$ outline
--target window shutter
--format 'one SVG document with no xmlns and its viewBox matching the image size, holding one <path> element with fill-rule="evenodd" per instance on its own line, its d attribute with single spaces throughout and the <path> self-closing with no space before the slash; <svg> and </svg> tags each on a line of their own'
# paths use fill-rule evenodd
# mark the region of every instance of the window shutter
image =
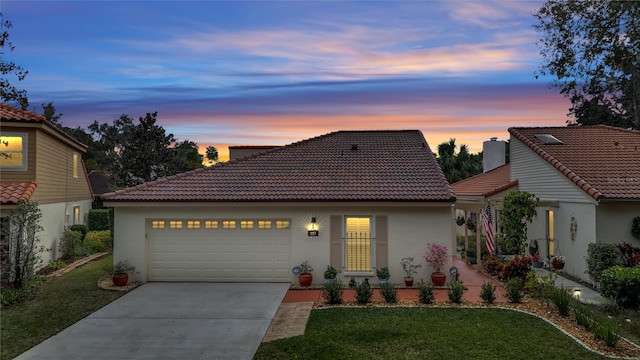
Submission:
<svg viewBox="0 0 640 360">
<path fill-rule="evenodd" d="M 343 232 L 342 227 L 342 216 L 338 215 L 330 215 L 330 265 L 337 269 L 338 272 L 342 272 L 342 266 L 343 243 L 342 236 Z"/>
<path fill-rule="evenodd" d="M 375 248 L 376 260 L 375 267 L 379 268 L 388 266 L 388 216 L 376 216 L 375 221 L 375 237 L 376 235 L 375 244 Z"/>
</svg>

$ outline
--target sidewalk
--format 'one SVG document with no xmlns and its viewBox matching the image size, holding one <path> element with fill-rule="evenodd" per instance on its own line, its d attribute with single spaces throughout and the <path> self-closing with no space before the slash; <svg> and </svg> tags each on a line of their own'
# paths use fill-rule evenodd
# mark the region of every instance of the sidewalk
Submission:
<svg viewBox="0 0 640 360">
<path fill-rule="evenodd" d="M 562 287 L 570 290 L 572 294 L 580 301 L 587 304 L 601 305 L 609 303 L 609 300 L 600 295 L 597 291 L 595 291 L 588 287 L 565 278 L 560 275 L 558 275 L 555 280 L 555 287 Z M 534 270 L 537 275 L 542 276 L 548 276 L 550 272 L 546 269 L 536 268 Z"/>
</svg>

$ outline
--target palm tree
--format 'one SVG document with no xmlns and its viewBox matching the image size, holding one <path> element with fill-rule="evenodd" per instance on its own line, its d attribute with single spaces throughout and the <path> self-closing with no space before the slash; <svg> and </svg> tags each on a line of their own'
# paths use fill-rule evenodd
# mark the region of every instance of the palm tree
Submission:
<svg viewBox="0 0 640 360">
<path fill-rule="evenodd" d="M 461 145 L 460 150 L 457 154 L 455 153 L 457 146 L 455 143 L 455 138 L 451 138 L 449 141 L 438 145 L 438 149 L 437 160 L 445 176 L 449 183 L 454 183 L 475 175 L 480 173 L 482 170 L 482 162 L 481 157 L 475 154 L 470 154 L 466 145 Z"/>
</svg>

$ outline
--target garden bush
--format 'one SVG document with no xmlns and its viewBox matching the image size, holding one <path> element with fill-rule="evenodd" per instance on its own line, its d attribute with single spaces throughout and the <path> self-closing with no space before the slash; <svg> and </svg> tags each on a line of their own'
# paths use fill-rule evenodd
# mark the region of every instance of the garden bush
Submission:
<svg viewBox="0 0 640 360">
<path fill-rule="evenodd" d="M 600 284 L 600 274 L 605 270 L 619 264 L 620 253 L 616 245 L 603 243 L 589 243 L 587 251 L 587 272 L 593 281 Z"/>
<path fill-rule="evenodd" d="M 417 285 L 418 298 L 420 303 L 425 304 L 431 304 L 435 300 L 434 287 L 433 283 L 430 281 L 426 282 L 422 279 Z"/>
<path fill-rule="evenodd" d="M 602 295 L 615 301 L 616 304 L 622 307 L 632 309 L 636 309 L 640 308 L 640 268 L 631 268 L 616 266 L 603 271 L 600 276 L 600 290 Z"/>
<path fill-rule="evenodd" d="M 88 230 L 92 231 L 99 230 L 110 230 L 111 226 L 111 215 L 109 209 L 91 209 L 88 214 Z"/>
<path fill-rule="evenodd" d="M 82 233 L 75 231 L 68 230 L 64 231 L 60 239 L 60 243 L 59 245 L 61 257 L 63 259 L 73 259 L 81 253 Z"/>
<path fill-rule="evenodd" d="M 620 253 L 622 260 L 622 266 L 629 267 L 634 267 L 640 265 L 640 247 L 636 247 L 629 243 L 623 242 L 616 245 Z"/>
<path fill-rule="evenodd" d="M 535 299 L 549 299 L 555 286 L 555 280 L 558 276 L 553 272 L 549 272 L 549 275 L 543 275 L 541 276 L 532 271 L 528 273 L 525 282 L 525 289 L 528 295 Z"/>
<path fill-rule="evenodd" d="M 389 284 L 385 284 L 380 287 L 380 292 L 386 303 L 397 303 L 398 299 L 397 298 L 397 291 L 395 287 L 393 285 Z"/>
<path fill-rule="evenodd" d="M 509 300 L 509 302 L 514 303 L 521 303 L 523 296 L 523 286 L 522 281 L 518 278 L 513 278 L 508 280 L 505 285 L 506 295 Z"/>
<path fill-rule="evenodd" d="M 616 324 L 613 320 L 609 318 L 604 316 L 599 316 L 593 323 L 593 331 L 596 337 L 597 338 L 603 340 L 605 344 L 611 347 L 615 347 L 620 338 L 618 326 Z"/>
<path fill-rule="evenodd" d="M 366 304 L 370 302 L 373 294 L 373 290 L 368 282 L 363 281 L 357 284 L 355 289 L 356 291 L 356 301 L 360 304 Z"/>
<path fill-rule="evenodd" d="M 507 281 L 514 278 L 519 279 L 523 284 L 525 281 L 528 273 L 532 271 L 531 268 L 532 259 L 533 258 L 519 255 L 516 255 L 514 259 L 510 260 L 504 264 L 503 268 L 498 277 L 503 281 Z"/>
<path fill-rule="evenodd" d="M 488 273 L 493 276 L 498 276 L 502 270 L 504 265 L 504 264 L 497 255 L 486 255 L 482 258 L 483 264 Z"/>
<path fill-rule="evenodd" d="M 495 293 L 496 287 L 492 282 L 488 281 L 482 283 L 480 296 L 483 301 L 488 304 L 492 304 L 495 300 L 496 298 Z"/>
<path fill-rule="evenodd" d="M 552 292 L 552 300 L 556 307 L 560 315 L 565 317 L 569 316 L 573 299 L 572 296 L 567 289 L 560 287 L 556 287 Z"/>
<path fill-rule="evenodd" d="M 111 234 L 109 230 L 104 230 L 100 231 L 91 231 L 86 234 L 85 239 L 82 245 L 87 250 L 92 253 L 101 252 L 107 250 L 111 245 L 112 240 L 111 238 Z"/>
<path fill-rule="evenodd" d="M 74 224 L 69 227 L 69 230 L 74 231 L 80 232 L 82 235 L 82 240 L 84 240 L 84 238 L 87 232 L 87 229 L 85 225 L 81 224 Z"/>
<path fill-rule="evenodd" d="M 328 304 L 339 304 L 343 302 L 343 297 L 344 285 L 340 279 L 335 279 L 324 284 L 322 291 L 323 297 Z"/>
<path fill-rule="evenodd" d="M 593 312 L 586 306 L 580 303 L 576 302 L 573 307 L 573 312 L 576 319 L 577 324 L 581 326 L 585 329 L 589 331 L 593 328 Z"/>
<path fill-rule="evenodd" d="M 461 280 L 452 279 L 449 283 L 447 292 L 448 296 L 450 302 L 458 304 L 462 302 L 462 297 L 464 293 L 467 289 L 464 284 Z"/>
</svg>

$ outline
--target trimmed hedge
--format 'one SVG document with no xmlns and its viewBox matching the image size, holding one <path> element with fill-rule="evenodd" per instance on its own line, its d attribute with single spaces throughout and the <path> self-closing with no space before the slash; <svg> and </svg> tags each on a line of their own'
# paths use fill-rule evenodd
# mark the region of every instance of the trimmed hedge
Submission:
<svg viewBox="0 0 640 360">
<path fill-rule="evenodd" d="M 91 209 L 88 214 L 88 227 L 89 231 L 110 230 L 111 226 L 111 218 L 109 209 Z"/>
<path fill-rule="evenodd" d="M 631 268 L 616 266 L 603 271 L 600 276 L 600 290 L 602 295 L 615 301 L 617 305 L 627 308 L 634 309 L 640 308 L 640 268 Z"/>
<path fill-rule="evenodd" d="M 616 245 L 604 243 L 589 243 L 587 251 L 587 272 L 595 282 L 600 283 L 600 276 L 603 271 L 619 264 L 620 253 Z"/>
<path fill-rule="evenodd" d="M 83 240 L 87 232 L 87 229 L 85 225 L 81 224 L 74 224 L 69 227 L 69 230 L 79 232 L 82 234 L 82 235 Z"/>
<path fill-rule="evenodd" d="M 84 248 L 89 250 L 93 253 L 105 251 L 107 249 L 111 246 L 111 235 L 109 230 L 102 230 L 100 231 L 91 231 L 86 234 L 85 239 L 83 245 Z"/>
</svg>

